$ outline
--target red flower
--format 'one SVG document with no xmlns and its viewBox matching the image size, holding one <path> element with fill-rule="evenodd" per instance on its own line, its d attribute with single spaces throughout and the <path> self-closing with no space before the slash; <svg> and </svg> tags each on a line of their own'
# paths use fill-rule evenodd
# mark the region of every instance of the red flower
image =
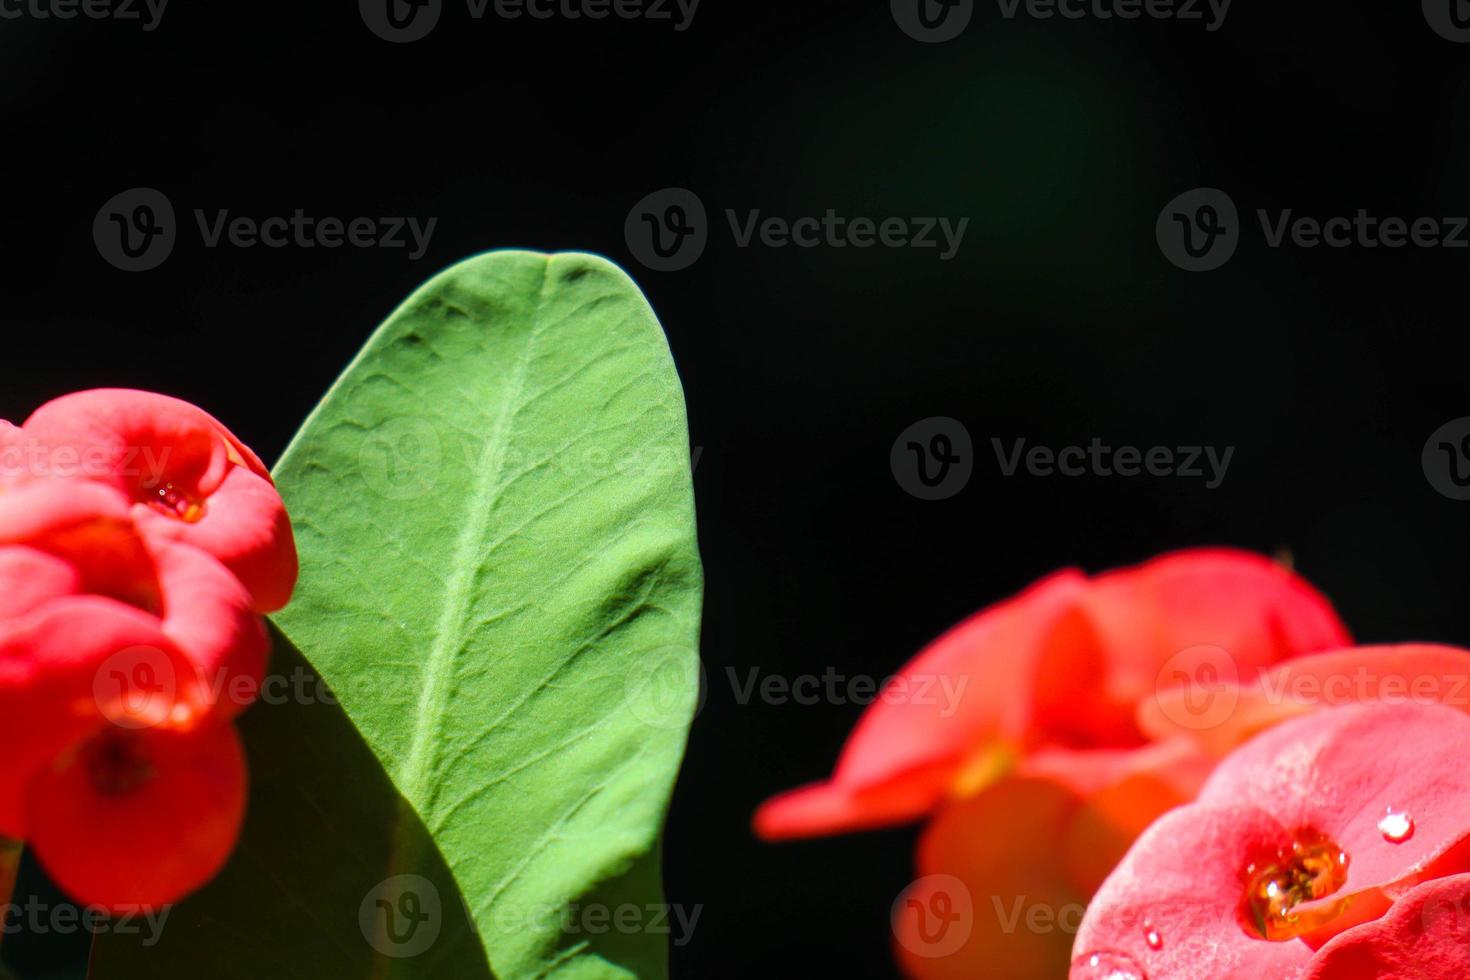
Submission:
<svg viewBox="0 0 1470 980">
<path fill-rule="evenodd" d="M 1163 691 L 1201 681 L 1215 687 L 1297 655 L 1347 645 L 1349 636 L 1326 600 L 1301 579 L 1261 556 L 1225 550 L 1199 550 L 1166 556 L 1138 567 L 1089 578 L 1076 571 L 1061 572 L 962 623 L 920 653 L 862 718 L 844 749 L 832 779 L 778 796 L 761 807 L 754 820 L 758 834 L 772 840 L 885 826 L 934 815 L 919 846 L 918 864 L 925 881 L 946 874 L 980 897 L 981 920 L 962 949 L 930 956 L 917 918 L 899 914 L 894 922 L 901 957 L 911 975 L 1039 974 L 1065 967 L 1068 935 L 1006 928 L 1003 908 L 1023 899 L 1056 908 L 1084 902 L 1139 832 L 1161 813 L 1193 796 L 1215 762 L 1195 739 L 1179 733 L 1154 741 L 1136 720 L 1141 706 Z M 895 695 L 920 690 L 962 692 L 952 699 Z M 980 839 L 1002 825 L 1002 837 Z"/>
<path fill-rule="evenodd" d="M 1076 939 L 1073 980 L 1106 976 L 1198 980 L 1259 976 L 1275 980 L 1401 978 L 1460 980 L 1470 973 L 1470 770 L 1463 763 L 1470 749 L 1470 716 L 1440 704 L 1378 703 L 1324 710 L 1281 724 L 1238 749 L 1220 765 L 1195 802 L 1171 812 L 1146 831 L 1097 894 Z"/>
<path fill-rule="evenodd" d="M 268 641 L 257 609 L 284 603 L 295 580 L 296 556 L 282 505 L 257 458 L 204 413 L 172 399 L 136 392 L 90 392 L 54 401 L 20 429 L 0 422 L 0 746 L 0 836 L 26 840 L 57 883 L 80 901 L 109 907 L 170 902 L 210 879 L 232 851 L 244 815 L 244 758 L 231 719 L 253 699 L 265 669 Z"/>
<path fill-rule="evenodd" d="M 212 416 L 183 401 L 152 393 L 116 389 L 81 392 L 59 398 L 39 408 L 21 428 L 21 445 L 33 474 L 94 480 L 114 487 L 133 501 L 135 520 L 146 535 L 183 541 L 218 558 L 248 589 L 258 612 L 272 612 L 286 605 L 297 578 L 297 557 L 289 518 L 267 470 L 258 457 Z"/>
</svg>

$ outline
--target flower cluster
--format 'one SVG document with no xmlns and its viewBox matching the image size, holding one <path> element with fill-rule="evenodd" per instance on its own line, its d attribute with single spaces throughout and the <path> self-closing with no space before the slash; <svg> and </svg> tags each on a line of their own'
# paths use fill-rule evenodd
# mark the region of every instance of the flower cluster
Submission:
<svg viewBox="0 0 1470 980">
<path fill-rule="evenodd" d="M 246 797 L 245 759 L 232 721 L 250 699 L 220 693 L 258 690 L 269 648 L 262 615 L 285 606 L 297 580 L 297 555 L 287 512 L 262 462 L 218 421 L 190 404 L 164 396 L 129 390 L 96 390 L 69 395 L 42 406 L 20 427 L 0 420 L 0 746 L 0 837 L 26 841 L 55 882 L 79 901 L 112 908 L 171 902 L 203 884 L 224 864 L 239 834 Z"/>
<path fill-rule="evenodd" d="M 930 818 L 917 854 L 921 876 L 896 905 L 893 926 L 899 958 L 910 977 L 1069 977 L 1073 980 L 1225 980 L 1253 976 L 1298 980 L 1461 980 L 1470 975 L 1470 769 L 1470 651 L 1425 644 L 1354 648 L 1328 602 L 1294 574 L 1254 555 L 1208 550 L 1182 553 L 1093 579 L 1064 572 L 956 627 L 920 654 L 903 673 L 958 678 L 980 674 L 984 687 L 950 718 L 880 702 L 861 719 L 831 780 L 776 797 L 756 813 L 757 832 L 773 840 Z M 1012 900 L 1048 910 L 1043 925 L 1074 909 L 1071 927 L 1016 929 L 1024 910 Z"/>
<path fill-rule="evenodd" d="M 926 705 L 880 701 L 867 711 L 847 743 L 832 779 L 778 796 L 756 812 L 756 831 L 770 841 L 929 820 L 917 852 L 921 891 L 957 878 L 981 902 L 1010 906 L 1013 897 L 1054 909 L 1081 907 L 1154 818 L 1194 797 L 1218 761 L 1218 752 L 1191 727 L 1199 684 L 1224 685 L 1301 655 L 1346 646 L 1350 637 L 1327 600 L 1296 574 L 1262 556 L 1209 548 L 1164 556 L 1141 566 L 1091 577 L 1075 571 L 1060 572 L 961 623 L 920 652 L 898 675 L 974 680 L 958 708 L 945 717 Z M 1072 938 L 1061 930 L 1020 932 L 982 906 L 965 945 L 942 956 L 929 956 L 921 918 L 895 915 L 896 952 L 910 976 L 1054 976 L 1066 972 Z M 920 894 L 910 897 L 921 908 L 952 896 Z M 1175 696 L 1186 698 L 1176 713 L 1156 710 Z"/>
</svg>

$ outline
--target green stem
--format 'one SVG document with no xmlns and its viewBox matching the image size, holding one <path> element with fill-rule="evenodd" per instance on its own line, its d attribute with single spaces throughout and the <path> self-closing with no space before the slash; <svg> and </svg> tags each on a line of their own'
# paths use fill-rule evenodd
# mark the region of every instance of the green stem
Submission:
<svg viewBox="0 0 1470 980">
<path fill-rule="evenodd" d="M 23 846 L 21 842 L 0 837 L 0 921 L 8 913 L 21 860 Z M 0 942 L 3 942 L 4 930 L 0 928 Z M 3 967 L 0 967 L 0 976 L 3 976 Z"/>
</svg>

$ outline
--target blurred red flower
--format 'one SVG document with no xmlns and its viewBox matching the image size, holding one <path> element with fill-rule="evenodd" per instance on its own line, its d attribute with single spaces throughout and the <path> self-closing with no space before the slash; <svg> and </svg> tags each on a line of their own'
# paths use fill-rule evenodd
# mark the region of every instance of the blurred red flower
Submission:
<svg viewBox="0 0 1470 980">
<path fill-rule="evenodd" d="M 1080 909 L 1139 833 L 1164 811 L 1193 798 L 1217 760 L 1193 733 L 1220 723 L 1234 707 L 1220 698 L 1240 690 L 1240 681 L 1291 657 L 1346 646 L 1351 640 L 1327 600 L 1299 577 L 1263 556 L 1208 548 L 1183 552 L 1092 578 L 1075 571 L 1060 572 L 963 622 L 923 650 L 893 681 L 907 691 L 941 688 L 964 693 L 956 699 L 882 696 L 864 715 L 845 747 L 832 779 L 777 796 L 758 809 L 754 826 L 763 839 L 776 840 L 888 826 L 929 817 L 917 857 L 920 879 L 896 907 L 893 924 L 899 958 L 912 977 L 1053 976 L 1065 971 L 1072 937 L 1058 910 Z M 1178 692 L 1175 727 L 1157 739 L 1140 724 L 1141 710 L 1162 693 Z M 933 925 L 958 906 L 968 909 L 964 943 L 935 942 Z M 1032 907 L 1051 911 L 1048 928 L 1019 926 Z"/>
<path fill-rule="evenodd" d="M 27 841 L 56 883 L 81 902 L 113 908 L 167 903 L 200 886 L 217 872 L 232 850 L 243 819 L 246 780 L 243 756 L 231 719 L 255 697 L 266 666 L 268 643 L 260 611 L 283 605 L 295 584 L 297 556 L 283 505 L 259 459 L 205 413 L 175 399 L 133 391 L 95 391 L 69 396 L 44 406 L 22 428 L 0 422 L 0 745 L 0 837 Z"/>
</svg>

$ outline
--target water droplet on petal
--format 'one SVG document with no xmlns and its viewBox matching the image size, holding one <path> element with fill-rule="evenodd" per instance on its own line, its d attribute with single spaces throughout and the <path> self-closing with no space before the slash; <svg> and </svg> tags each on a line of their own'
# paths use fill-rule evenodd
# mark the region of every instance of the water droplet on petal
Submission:
<svg viewBox="0 0 1470 980">
<path fill-rule="evenodd" d="M 1156 951 L 1161 949 L 1163 942 L 1159 931 L 1150 924 L 1145 924 L 1145 941 L 1149 948 Z"/>
<path fill-rule="evenodd" d="M 1298 907 L 1337 893 L 1346 882 L 1349 856 L 1333 842 L 1319 835 L 1306 833 L 1278 853 L 1276 861 L 1263 866 L 1253 863 L 1247 869 L 1247 888 L 1242 905 L 1242 917 L 1249 934 L 1272 941 L 1286 941 L 1316 930 L 1342 913 L 1352 901 L 1351 896 L 1301 912 Z"/>
<path fill-rule="evenodd" d="M 1085 955 L 1073 963 L 1070 980 L 1147 980 L 1143 971 L 1132 958 L 1124 954 L 1110 951 L 1099 951 Z"/>
<path fill-rule="evenodd" d="M 1394 843 L 1403 843 L 1412 837 L 1415 829 L 1415 824 L 1412 817 L 1408 813 L 1396 812 L 1390 807 L 1385 815 L 1378 823 L 1378 828 L 1387 842 Z"/>
<path fill-rule="evenodd" d="M 151 501 L 155 508 L 168 515 L 190 523 L 197 523 L 204 515 L 204 504 L 192 498 L 172 483 L 168 483 L 156 489 L 156 498 Z"/>
</svg>

